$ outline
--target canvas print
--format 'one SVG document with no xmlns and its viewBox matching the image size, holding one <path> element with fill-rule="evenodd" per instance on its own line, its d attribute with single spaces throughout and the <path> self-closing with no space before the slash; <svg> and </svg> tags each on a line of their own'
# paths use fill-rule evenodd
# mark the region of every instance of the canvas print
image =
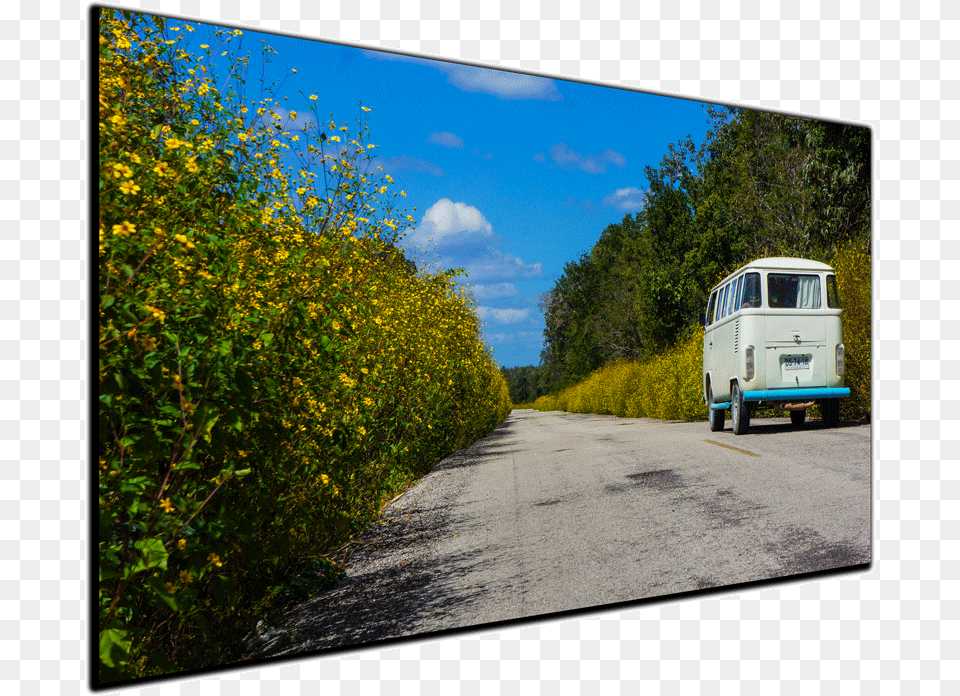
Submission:
<svg viewBox="0 0 960 696">
<path fill-rule="evenodd" d="M 315 39 L 102 7 L 92 10 L 91 37 L 97 65 L 91 118 L 96 150 L 97 366 L 96 456 L 91 651 L 91 686 L 102 688 L 696 592 L 870 564 L 871 134 L 867 127 L 376 50 Z"/>
</svg>

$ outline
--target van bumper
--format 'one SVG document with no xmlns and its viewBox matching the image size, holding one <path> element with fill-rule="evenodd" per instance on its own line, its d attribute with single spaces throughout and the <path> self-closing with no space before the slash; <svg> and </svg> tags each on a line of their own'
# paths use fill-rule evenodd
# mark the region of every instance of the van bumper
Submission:
<svg viewBox="0 0 960 696">
<path fill-rule="evenodd" d="M 743 401 L 748 402 L 771 401 L 778 402 L 783 402 L 803 400 L 811 400 L 848 397 L 850 393 L 849 388 L 798 388 L 793 389 L 782 389 L 747 391 L 743 392 Z M 730 401 L 711 405 L 710 409 L 729 409 L 731 405 Z"/>
</svg>

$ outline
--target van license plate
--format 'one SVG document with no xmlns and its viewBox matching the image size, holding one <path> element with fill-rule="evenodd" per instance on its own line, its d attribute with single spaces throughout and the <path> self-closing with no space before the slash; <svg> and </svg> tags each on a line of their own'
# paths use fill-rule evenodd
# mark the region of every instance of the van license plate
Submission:
<svg viewBox="0 0 960 696">
<path fill-rule="evenodd" d="M 811 360 L 811 356 L 807 355 L 802 356 L 788 356 L 784 357 L 784 368 L 788 370 L 805 370 L 810 368 Z"/>
</svg>

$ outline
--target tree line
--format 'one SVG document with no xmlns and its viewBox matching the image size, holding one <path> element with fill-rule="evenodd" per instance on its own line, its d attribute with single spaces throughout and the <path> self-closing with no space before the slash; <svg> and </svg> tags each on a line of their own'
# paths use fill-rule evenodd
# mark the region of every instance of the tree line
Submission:
<svg viewBox="0 0 960 696">
<path fill-rule="evenodd" d="M 704 107 L 710 128 L 699 146 L 689 137 L 671 145 L 658 166 L 645 166 L 646 198 L 644 208 L 605 228 L 593 249 L 565 265 L 561 278 L 539 300 L 546 324 L 540 365 L 503 369 L 513 403 L 524 403 L 582 380 L 599 367 L 618 360 L 652 359 L 695 331 L 711 287 L 725 275 L 751 260 L 768 256 L 795 256 L 831 263 L 842 250 L 856 251 L 869 267 L 871 207 L 870 131 L 867 127 L 766 112 L 708 105 Z"/>
</svg>

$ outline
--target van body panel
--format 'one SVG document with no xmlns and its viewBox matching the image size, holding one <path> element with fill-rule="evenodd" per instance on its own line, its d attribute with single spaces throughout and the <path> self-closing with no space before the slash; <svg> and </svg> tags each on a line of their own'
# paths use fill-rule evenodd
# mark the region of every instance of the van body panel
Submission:
<svg viewBox="0 0 960 696">
<path fill-rule="evenodd" d="M 841 310 L 836 299 L 835 272 L 829 265 L 803 259 L 775 257 L 753 261 L 730 274 L 712 289 L 704 317 L 703 366 L 703 399 L 711 409 L 730 408 L 734 383 L 738 386 L 745 403 L 755 406 L 803 408 L 798 399 L 834 399 L 849 396 L 837 367 L 838 346 L 842 346 Z M 752 348 L 752 375 L 747 365 L 748 348 Z"/>
</svg>

